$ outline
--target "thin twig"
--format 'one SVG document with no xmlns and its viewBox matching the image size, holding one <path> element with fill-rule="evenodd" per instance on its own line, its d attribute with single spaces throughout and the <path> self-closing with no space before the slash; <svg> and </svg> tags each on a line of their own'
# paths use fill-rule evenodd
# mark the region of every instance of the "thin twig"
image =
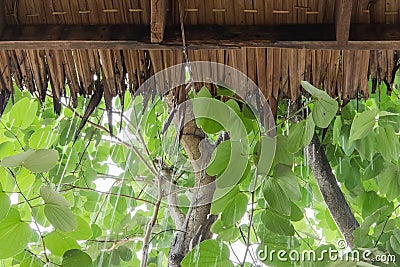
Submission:
<svg viewBox="0 0 400 267">
<path fill-rule="evenodd" d="M 394 209 L 387 217 L 385 221 L 384 225 L 380 234 L 378 238 L 375 242 L 374 248 L 376 248 L 380 239 L 382 236 L 384 232 L 386 226 L 388 222 L 388 221 L 393 214 L 400 206 L 400 204 L 398 204 Z"/>
<path fill-rule="evenodd" d="M 138 201 L 142 201 L 153 205 L 155 205 L 157 204 L 153 202 L 148 200 L 132 196 L 124 194 L 115 193 L 111 192 L 107 192 L 99 191 L 95 189 L 89 187 L 85 187 L 73 185 L 65 185 L 69 187 L 66 189 L 60 190 L 60 192 L 63 192 L 68 191 L 72 189 L 77 189 L 86 190 L 98 193 L 99 194 L 116 196 L 123 197 L 136 200 Z"/>
<path fill-rule="evenodd" d="M 32 213 L 33 213 L 33 207 L 30 203 L 26 196 L 22 193 L 22 191 L 19 185 L 15 175 L 13 171 L 9 168 L 7 168 L 9 172 L 12 176 L 18 189 L 19 190 L 21 195 L 24 199 L 26 203 L 29 207 Z M 37 222 L 35 221 L 37 220 L 32 220 L 36 227 L 41 239 L 43 248 L 43 253 L 45 257 L 47 263 L 51 262 L 50 261 L 46 252 L 46 248 L 43 235 Z"/>
<path fill-rule="evenodd" d="M 150 241 L 152 230 L 155 224 L 158 217 L 158 214 L 163 195 L 162 194 L 162 190 L 161 179 L 160 175 L 157 176 L 157 180 L 158 196 L 157 201 L 155 204 L 154 211 L 151 219 L 147 225 L 145 233 L 143 240 L 143 249 L 141 267 L 145 267 L 147 266 L 149 250 Z"/>
</svg>

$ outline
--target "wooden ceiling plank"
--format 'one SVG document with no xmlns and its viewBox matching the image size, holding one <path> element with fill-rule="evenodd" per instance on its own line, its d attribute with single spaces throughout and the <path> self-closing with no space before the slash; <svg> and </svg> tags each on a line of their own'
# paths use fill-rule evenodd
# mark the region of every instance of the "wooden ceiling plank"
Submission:
<svg viewBox="0 0 400 267">
<path fill-rule="evenodd" d="M 353 4 L 353 0 L 336 0 L 336 15 L 335 19 L 336 27 L 336 39 L 339 45 L 345 45 L 349 42 L 350 28 L 351 20 Z"/>
<path fill-rule="evenodd" d="M 163 41 L 164 33 L 165 29 L 167 6 L 166 0 L 151 0 L 151 4 L 150 2 L 151 8 L 151 24 L 150 22 L 151 28 L 151 43 L 159 43 Z"/>
</svg>

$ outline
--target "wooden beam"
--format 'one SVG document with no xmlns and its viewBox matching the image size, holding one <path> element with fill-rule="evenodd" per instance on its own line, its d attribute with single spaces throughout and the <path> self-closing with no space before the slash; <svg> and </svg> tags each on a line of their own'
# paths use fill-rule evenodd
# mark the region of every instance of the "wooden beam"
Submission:
<svg viewBox="0 0 400 267">
<path fill-rule="evenodd" d="M 336 33 L 336 39 L 338 43 L 338 45 L 347 45 L 349 38 L 351 21 L 353 2 L 353 0 L 336 0 L 336 13 L 335 17 Z"/>
<path fill-rule="evenodd" d="M 335 37 L 335 25 L 312 24 L 314 25 L 245 26 L 221 25 L 194 25 L 185 27 L 188 49 L 237 49 L 243 47 L 272 47 L 306 49 L 332 49 L 336 50 L 351 49 L 400 49 L 400 27 L 396 25 L 378 25 L 370 24 L 352 25 L 350 33 L 350 39 L 347 45 L 338 44 Z M 143 50 L 156 49 L 182 49 L 182 43 L 179 25 L 167 26 L 162 43 L 151 43 L 149 26 L 141 25 L 111 25 L 103 26 L 51 25 L 7 26 L 0 38 L 0 50 L 31 49 L 135 49 Z"/>
<path fill-rule="evenodd" d="M 5 12 L 5 0 L 0 0 L 0 37 L 1 37 L 6 25 Z"/>
<path fill-rule="evenodd" d="M 166 18 L 167 6 L 166 1 L 168 0 L 151 0 L 151 16 L 150 20 L 151 20 L 150 26 L 151 30 L 151 35 L 150 39 L 151 43 L 159 43 L 163 41 L 165 26 Z"/>
</svg>

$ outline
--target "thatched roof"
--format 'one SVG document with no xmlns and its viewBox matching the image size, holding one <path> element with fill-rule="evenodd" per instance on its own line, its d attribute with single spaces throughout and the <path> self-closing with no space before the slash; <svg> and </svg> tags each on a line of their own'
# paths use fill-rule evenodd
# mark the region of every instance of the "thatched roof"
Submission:
<svg viewBox="0 0 400 267">
<path fill-rule="evenodd" d="M 266 0 L 262 1 L 226 0 L 214 0 L 194 1 L 182 1 L 181 9 L 184 14 L 184 24 L 187 29 L 187 41 L 190 61 L 208 60 L 226 64 L 241 70 L 257 83 L 273 107 L 280 97 L 295 99 L 300 95 L 300 80 L 307 80 L 318 86 L 322 86 L 330 94 L 344 100 L 367 95 L 368 78 L 392 84 L 397 66 L 396 45 L 400 44 L 398 30 L 382 24 L 394 24 L 399 22 L 399 1 L 339 0 Z M 78 94 L 89 95 L 93 93 L 93 75 L 101 73 L 111 96 L 121 95 L 127 89 L 134 91 L 152 74 L 172 65 L 184 62 L 181 43 L 179 1 L 155 0 L 120 0 L 110 1 L 87 0 L 83 1 L 71 0 L 37 1 L 27 0 L 3 0 L 6 8 L 0 11 L 0 89 L 3 93 L 0 100 L 13 91 L 13 79 L 19 87 L 37 93 L 41 98 L 45 97 L 49 81 L 56 101 L 64 94 L 71 97 L 74 104 Z M 64 88 L 69 84 L 69 92 Z"/>
</svg>

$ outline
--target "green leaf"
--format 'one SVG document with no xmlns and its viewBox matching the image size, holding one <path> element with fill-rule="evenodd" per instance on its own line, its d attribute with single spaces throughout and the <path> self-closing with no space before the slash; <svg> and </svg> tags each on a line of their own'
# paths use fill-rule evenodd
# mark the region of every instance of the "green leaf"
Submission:
<svg viewBox="0 0 400 267">
<path fill-rule="evenodd" d="M 312 112 L 312 116 L 314 120 L 315 125 L 321 128 L 327 128 L 330 123 L 336 114 L 338 109 L 338 104 L 335 99 L 331 98 L 326 92 L 316 88 L 306 81 L 302 81 L 301 84 L 304 89 L 312 95 L 315 100 L 314 105 Z"/>
<path fill-rule="evenodd" d="M 23 129 L 25 129 L 29 127 L 35 119 L 37 110 L 37 103 L 33 101 L 31 101 L 27 98 L 23 98 L 15 104 L 11 109 L 10 113 L 9 114 L 9 120 L 12 125 L 12 127 Z"/>
<path fill-rule="evenodd" d="M 290 221 L 283 217 L 275 213 L 268 209 L 262 213 L 261 218 L 262 221 L 265 227 L 271 231 L 271 232 L 282 235 L 291 236 L 295 234 L 294 228 Z"/>
<path fill-rule="evenodd" d="M 253 155 L 254 159 L 254 163 L 256 164 L 257 168 L 257 173 L 261 175 L 267 175 L 269 172 L 273 162 L 276 143 L 276 139 L 268 136 L 261 136 L 261 139 L 257 143 L 255 146 Z"/>
<path fill-rule="evenodd" d="M 9 211 L 6 217 L 0 223 L 0 259 L 5 259 L 11 257 L 23 251 L 26 247 L 31 238 L 32 232 L 30 226 L 26 223 L 21 221 L 20 214 L 16 209 L 12 208 Z"/>
<path fill-rule="evenodd" d="M 218 85 L 217 88 L 217 95 L 220 96 L 234 96 L 235 94 L 236 93 L 232 90 L 220 85 Z"/>
<path fill-rule="evenodd" d="M 373 109 L 374 110 L 367 110 L 361 113 L 357 113 L 355 116 L 351 126 L 349 140 L 351 142 L 362 138 L 370 134 L 372 131 L 376 123 L 377 110 Z"/>
<path fill-rule="evenodd" d="M 203 131 L 209 134 L 214 134 L 219 132 L 219 131 L 223 130 L 223 127 L 216 121 L 209 118 L 214 118 L 215 116 L 211 115 L 215 112 L 219 112 L 209 108 L 210 103 L 206 101 L 199 102 L 194 100 L 193 105 L 193 112 L 195 115 L 196 119 L 196 123 L 199 127 L 203 129 Z M 199 91 L 195 97 L 196 98 L 212 98 L 212 96 L 206 86 L 203 86 L 200 91 Z M 209 116 L 198 118 L 197 114 L 199 110 L 207 110 L 209 114 Z"/>
<path fill-rule="evenodd" d="M 221 215 L 221 220 L 224 226 L 228 226 L 233 225 L 241 219 L 245 213 L 247 209 L 248 200 L 247 196 L 243 193 L 240 193 L 228 203 L 226 207 L 223 211 Z"/>
<path fill-rule="evenodd" d="M 219 174 L 223 172 L 226 168 L 230 160 L 231 156 L 231 142 L 232 141 L 228 140 L 220 143 L 217 147 L 213 153 L 212 160 L 211 158 L 210 163 L 207 168 L 207 172 L 210 176 L 214 176 Z"/>
<path fill-rule="evenodd" d="M 44 212 L 46 217 L 55 228 L 61 231 L 66 232 L 70 232 L 77 228 L 77 222 L 74 215 L 69 208 L 70 203 L 57 192 L 53 190 L 48 186 L 42 186 L 40 190 L 40 194 L 43 199 L 45 203 Z"/>
<path fill-rule="evenodd" d="M 227 188 L 217 188 L 214 194 L 212 203 L 211 204 L 211 208 L 210 210 L 211 214 L 218 214 L 224 210 L 228 203 L 232 201 L 236 196 L 239 192 L 239 188 L 240 187 L 236 186 L 231 189 Z"/>
<path fill-rule="evenodd" d="M 314 134 L 315 126 L 314 122 L 311 116 L 308 116 L 307 119 L 300 121 L 300 122 L 293 125 L 292 126 L 290 130 L 288 144 L 288 151 L 292 153 L 299 151 L 302 146 L 307 146 L 311 141 Z"/>
<path fill-rule="evenodd" d="M 45 172 L 51 169 L 57 164 L 59 155 L 57 151 L 52 149 L 41 149 L 37 150 L 25 160 L 21 165 L 32 172 Z"/>
<path fill-rule="evenodd" d="M 40 189 L 40 196 L 42 197 L 46 204 L 52 204 L 56 205 L 69 207 L 70 205 L 70 203 L 62 196 L 57 192 L 50 188 L 52 187 L 49 186 L 42 186 Z"/>
<path fill-rule="evenodd" d="M 400 193 L 400 169 L 399 165 L 391 163 L 387 163 L 386 165 L 385 163 L 385 169 L 377 176 L 377 180 L 379 187 L 380 192 L 384 194 L 386 194 L 387 200 L 391 201 L 399 197 Z"/>
<path fill-rule="evenodd" d="M 294 202 L 299 201 L 300 201 L 302 197 L 301 194 L 297 177 L 288 166 L 280 164 L 275 167 L 273 177 L 288 196 L 290 200 Z"/>
<path fill-rule="evenodd" d="M 8 196 L 8 195 L 3 192 L 0 192 L 0 222 L 6 217 L 10 209 L 10 200 Z M 2 190 L 1 185 L 0 183 L 0 191 Z"/>
<path fill-rule="evenodd" d="M 219 219 L 215 221 L 211 227 L 211 232 L 216 234 L 218 235 L 217 240 L 222 240 L 226 242 L 229 242 L 237 240 L 241 235 L 240 230 L 235 226 L 224 227 L 220 219 Z"/>
<path fill-rule="evenodd" d="M 386 127 L 379 127 L 376 129 L 378 133 L 377 132 L 376 141 L 374 141 L 378 144 L 376 148 L 381 154 L 385 161 L 397 160 L 399 156 L 400 149 L 399 148 L 400 144 L 399 142 L 399 138 L 393 128 L 394 127 L 388 126 L 384 126 Z"/>
<path fill-rule="evenodd" d="M 121 246 L 117 248 L 119 255 L 120 259 L 126 262 L 130 261 L 132 259 L 132 255 L 133 255 L 131 250 L 125 246 Z"/>
<path fill-rule="evenodd" d="M 5 158 L 0 162 L 0 166 L 7 167 L 15 167 L 22 166 L 31 171 L 32 172 L 44 172 L 49 170 L 55 166 L 58 160 L 58 151 L 51 149 L 40 149 L 38 150 L 30 150 L 11 156 Z"/>
<path fill-rule="evenodd" d="M 229 259 L 230 252 L 228 246 L 215 240 L 205 240 L 191 250 L 184 258 L 181 263 L 182 267 L 207 266 L 218 266 L 229 267 L 234 266 Z"/>
<path fill-rule="evenodd" d="M 77 242 L 73 239 L 60 232 L 56 231 L 53 231 L 44 237 L 44 241 L 46 245 L 46 248 L 55 255 L 58 256 L 62 257 L 66 251 L 73 249 L 80 249 L 80 247 Z"/>
<path fill-rule="evenodd" d="M 277 140 L 276 147 L 274 162 L 274 165 L 280 163 L 285 165 L 292 166 L 293 162 L 293 153 L 289 152 L 288 147 L 288 137 L 283 135 L 278 135 L 276 139 Z"/>
<path fill-rule="evenodd" d="M 74 215 L 68 207 L 50 204 L 46 204 L 44 208 L 44 212 L 46 216 L 46 217 L 55 228 L 61 231 L 66 232 L 70 232 L 74 230 L 77 226 L 77 223 L 75 219 Z"/>
<path fill-rule="evenodd" d="M 92 230 L 89 225 L 87 221 L 82 218 L 82 217 L 75 215 L 75 219 L 77 223 L 77 225 L 75 229 L 71 232 L 66 233 L 64 234 L 76 240 L 85 240 L 89 239 L 92 235 Z"/>
<path fill-rule="evenodd" d="M 342 121 L 341 116 L 337 116 L 334 123 L 333 130 L 333 136 L 332 143 L 335 144 L 340 145 L 340 138 L 342 126 Z"/>
<path fill-rule="evenodd" d="M 299 221 L 303 219 L 304 218 L 304 214 L 303 212 L 295 203 L 291 202 L 291 206 L 290 219 L 292 221 Z"/>
<path fill-rule="evenodd" d="M 353 141 L 354 145 L 354 146 L 359 153 L 362 160 L 367 160 L 372 161 L 373 157 L 376 152 L 375 146 L 376 140 L 374 139 L 376 139 L 374 135 L 370 134 L 361 139 Z"/>
<path fill-rule="evenodd" d="M 92 260 L 90 256 L 84 252 L 78 249 L 72 249 L 70 250 L 69 250 L 64 253 L 62 262 L 61 266 L 64 267 L 77 267 L 75 266 L 84 267 L 91 267 L 92 265 Z"/>
<path fill-rule="evenodd" d="M 57 139 L 57 132 L 52 129 L 50 125 L 36 130 L 35 131 L 31 136 L 29 140 L 29 144 L 31 148 L 36 149 L 42 149 L 51 147 L 53 144 Z"/>
<path fill-rule="evenodd" d="M 291 209 L 289 197 L 276 180 L 277 179 L 270 178 L 265 181 L 264 185 L 263 190 L 264 197 L 270 207 L 280 213 L 284 215 L 289 216 L 291 212 Z"/>
<path fill-rule="evenodd" d="M 390 238 L 390 245 L 395 253 L 399 255 L 400 255 L 400 230 L 396 229 L 393 233 L 393 234 Z"/>
<path fill-rule="evenodd" d="M 0 164 L 1 166 L 10 168 L 17 167 L 21 166 L 24 161 L 29 157 L 34 154 L 35 151 L 33 150 L 29 150 L 18 154 L 6 157 L 5 158 L 1 160 Z"/>
</svg>

